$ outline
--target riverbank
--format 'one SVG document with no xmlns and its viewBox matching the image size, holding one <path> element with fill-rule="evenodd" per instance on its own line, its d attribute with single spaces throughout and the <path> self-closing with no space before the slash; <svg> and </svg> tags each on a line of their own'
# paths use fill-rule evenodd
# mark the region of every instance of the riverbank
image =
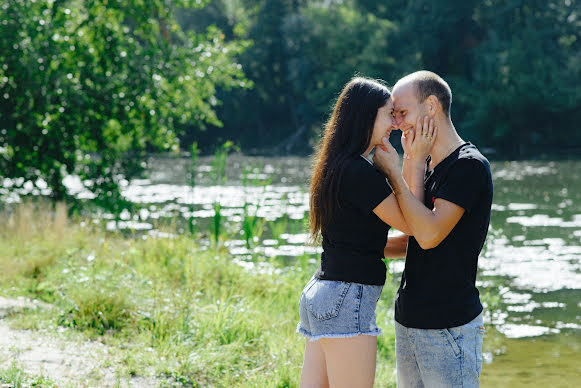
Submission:
<svg viewBox="0 0 581 388">
<path fill-rule="evenodd" d="M 298 385 L 305 341 L 296 334 L 298 295 L 315 268 L 316 258 L 298 260 L 294 265 L 283 265 L 269 258 L 255 257 L 249 266 L 234 264 L 226 250 L 200 246 L 193 237 L 166 232 L 165 237 L 148 236 L 135 238 L 109 232 L 86 221 L 68 219 L 64 207 L 55 210 L 34 208 L 30 205 L 21 205 L 11 214 L 0 230 L 0 295 L 9 298 L 24 297 L 52 306 L 48 308 L 26 308 L 15 310 L 1 320 L 12 329 L 33 337 L 39 333 L 56 336 L 74 347 L 79 340 L 108 348 L 96 362 L 113 371 L 118 382 L 131 385 L 132 378 L 154 379 L 168 386 L 290 387 Z M 378 324 L 385 331 L 379 340 L 377 386 L 394 386 L 394 345 L 391 309 L 395 286 L 388 282 L 378 308 Z M 10 362 L 16 352 L 3 346 L 0 355 L 0 381 L 7 384 L 16 371 L 30 371 L 26 363 Z M 52 375 L 49 364 L 41 377 L 57 385 L 76 384 Z M 91 376 L 79 376 L 96 384 L 108 385 L 93 371 Z"/>
</svg>

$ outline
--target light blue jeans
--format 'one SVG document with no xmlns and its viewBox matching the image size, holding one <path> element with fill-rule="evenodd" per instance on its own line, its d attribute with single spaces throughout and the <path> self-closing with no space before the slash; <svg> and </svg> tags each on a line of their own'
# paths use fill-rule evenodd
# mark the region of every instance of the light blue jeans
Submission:
<svg viewBox="0 0 581 388">
<path fill-rule="evenodd" d="M 407 328 L 395 321 L 396 343 L 396 358 L 398 388 L 420 388 L 479 387 L 479 377 L 482 367 L 482 347 L 484 331 L 482 313 L 466 325 L 444 329 L 425 329 Z"/>
</svg>

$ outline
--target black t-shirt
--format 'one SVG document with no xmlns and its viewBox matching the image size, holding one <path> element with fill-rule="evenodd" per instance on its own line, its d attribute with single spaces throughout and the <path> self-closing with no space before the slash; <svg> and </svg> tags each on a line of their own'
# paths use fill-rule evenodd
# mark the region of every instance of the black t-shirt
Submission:
<svg viewBox="0 0 581 388">
<path fill-rule="evenodd" d="M 319 279 L 343 281 L 377 285 L 384 285 L 386 277 L 386 268 L 383 259 L 389 226 L 378 218 L 373 211 L 381 202 L 391 194 L 392 190 L 383 174 L 378 171 L 372 164 L 361 156 L 357 156 L 348 160 L 344 166 L 339 187 L 338 199 L 340 206 L 335 209 L 332 222 L 326 228 L 323 234 L 321 261 L 320 266 L 315 275 Z"/>
<path fill-rule="evenodd" d="M 469 322 L 479 315 L 483 310 L 479 297 L 479 292 L 475 285 L 477 270 L 478 257 L 485 241 L 489 225 L 493 191 L 489 161 L 471 143 L 465 143 L 435 167 L 433 171 L 427 171 L 425 178 L 425 196 L 424 203 L 429 209 L 433 209 L 435 200 L 439 198 L 449 201 L 465 209 L 463 216 L 447 237 L 435 248 L 426 250 L 422 249 L 414 238 L 410 237 L 407 250 L 405 266 L 395 303 L 395 320 L 406 327 L 429 329 L 439 329 L 459 326 Z"/>
</svg>

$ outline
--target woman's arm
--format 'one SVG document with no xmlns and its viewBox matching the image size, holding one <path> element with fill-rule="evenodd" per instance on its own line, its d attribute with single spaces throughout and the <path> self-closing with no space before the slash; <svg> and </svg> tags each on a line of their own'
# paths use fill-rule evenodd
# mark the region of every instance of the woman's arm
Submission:
<svg viewBox="0 0 581 388">
<path fill-rule="evenodd" d="M 406 234 L 411 235 L 411 230 L 408 226 L 404 218 L 398 203 L 394 194 L 392 192 L 388 197 L 383 200 L 373 211 L 383 222 L 392 227 Z"/>
</svg>

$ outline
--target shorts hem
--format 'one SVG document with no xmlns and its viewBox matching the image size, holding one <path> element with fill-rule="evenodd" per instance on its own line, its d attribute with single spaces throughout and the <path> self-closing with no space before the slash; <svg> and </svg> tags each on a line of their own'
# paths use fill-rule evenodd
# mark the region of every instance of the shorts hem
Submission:
<svg viewBox="0 0 581 388">
<path fill-rule="evenodd" d="M 322 338 L 348 338 L 355 337 L 361 335 L 378 336 L 382 334 L 382 332 L 379 328 L 375 330 L 366 332 L 337 333 L 324 334 L 318 335 L 313 335 L 309 332 L 301 327 L 297 327 L 296 332 L 302 335 L 306 338 L 313 342 L 314 342 Z"/>
</svg>

